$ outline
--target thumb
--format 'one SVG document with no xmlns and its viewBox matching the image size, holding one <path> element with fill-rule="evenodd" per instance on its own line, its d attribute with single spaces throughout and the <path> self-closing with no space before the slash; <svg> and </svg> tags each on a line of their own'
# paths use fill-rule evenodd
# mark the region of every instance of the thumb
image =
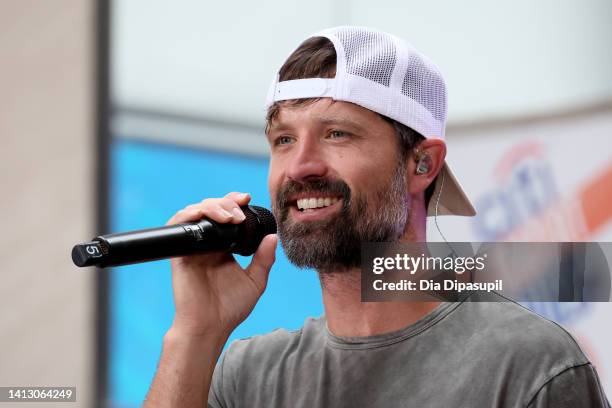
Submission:
<svg viewBox="0 0 612 408">
<path fill-rule="evenodd" d="M 269 234 L 264 237 L 253 257 L 251 262 L 246 269 L 247 274 L 250 275 L 262 294 L 265 289 L 267 283 L 269 272 L 275 260 L 275 252 L 278 239 L 276 234 Z"/>
</svg>

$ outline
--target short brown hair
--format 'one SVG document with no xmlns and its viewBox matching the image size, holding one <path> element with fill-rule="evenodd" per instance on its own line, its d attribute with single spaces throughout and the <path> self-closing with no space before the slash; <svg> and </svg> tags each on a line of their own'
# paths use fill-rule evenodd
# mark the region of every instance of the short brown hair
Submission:
<svg viewBox="0 0 612 408">
<path fill-rule="evenodd" d="M 334 46 L 328 38 L 322 37 L 312 37 L 303 42 L 288 58 L 279 71 L 279 81 L 309 78 L 334 78 L 336 74 L 336 54 Z M 378 114 L 393 126 L 400 140 L 400 159 L 405 161 L 421 141 L 425 139 L 421 134 L 401 123 L 385 116 Z M 266 133 L 268 132 L 270 124 L 277 116 L 282 106 L 299 106 L 314 102 L 320 98 L 306 98 L 276 102 L 269 107 L 266 117 Z M 425 207 L 427 208 L 435 188 L 435 179 L 427 188 L 425 192 Z"/>
</svg>

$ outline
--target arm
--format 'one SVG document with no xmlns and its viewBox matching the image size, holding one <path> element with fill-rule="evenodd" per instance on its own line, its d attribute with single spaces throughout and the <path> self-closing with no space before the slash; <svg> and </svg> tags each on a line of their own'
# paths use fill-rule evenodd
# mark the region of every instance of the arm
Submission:
<svg viewBox="0 0 612 408">
<path fill-rule="evenodd" d="M 158 369 L 143 407 L 204 407 L 208 398 L 212 375 L 217 360 L 226 341 L 226 337 L 202 336 L 202 337 L 186 335 L 176 332 L 172 328 L 164 335 L 162 352 Z"/>
<path fill-rule="evenodd" d="M 276 235 L 268 235 L 262 242 L 248 267 L 244 269 L 239 265 L 231 254 L 221 253 L 190 256 L 172 259 L 172 280 L 175 309 L 174 323 L 164 337 L 162 353 L 157 371 L 144 404 L 143 408 L 166 407 L 201 407 L 206 406 L 212 376 L 216 362 L 227 339 L 233 330 L 250 314 L 266 287 L 269 271 L 273 263 L 276 244 Z M 238 206 L 246 205 L 250 198 L 247 194 L 230 193 L 223 199 L 208 199 L 179 211 L 167 224 L 174 224 L 207 217 L 221 223 L 241 223 L 245 218 Z"/>
</svg>

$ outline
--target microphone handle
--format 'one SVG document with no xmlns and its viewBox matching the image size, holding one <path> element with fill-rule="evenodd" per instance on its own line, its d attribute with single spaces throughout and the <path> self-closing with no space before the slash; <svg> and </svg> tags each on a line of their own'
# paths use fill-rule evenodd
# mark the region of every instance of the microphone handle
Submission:
<svg viewBox="0 0 612 408">
<path fill-rule="evenodd" d="M 87 266 L 96 265 L 102 267 L 116 266 L 200 253 L 232 250 L 239 236 L 240 224 L 219 224 L 211 220 L 204 219 L 198 222 L 178 224 L 164 227 L 112 234 L 96 237 L 91 242 L 78 245 L 73 248 L 72 255 L 73 261 L 79 266 Z"/>
</svg>

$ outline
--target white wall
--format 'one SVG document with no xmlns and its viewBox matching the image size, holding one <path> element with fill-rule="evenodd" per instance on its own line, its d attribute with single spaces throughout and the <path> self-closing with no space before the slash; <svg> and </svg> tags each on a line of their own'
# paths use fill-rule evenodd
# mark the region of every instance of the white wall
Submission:
<svg viewBox="0 0 612 408">
<path fill-rule="evenodd" d="M 114 1 L 114 92 L 116 105 L 174 112 L 227 121 L 260 125 L 263 117 L 263 100 L 274 71 L 282 61 L 305 36 L 322 28 L 340 24 L 352 24 L 374 26 L 403 37 L 437 62 L 447 79 L 449 87 L 449 119 L 451 123 L 556 111 L 612 100 L 612 2 L 605 0 L 521 0 L 413 1 L 317 0 L 206 2 L 187 0 L 180 3 L 157 0 Z"/>
<path fill-rule="evenodd" d="M 75 242 L 93 237 L 94 150 L 93 111 L 94 4 L 90 1 L 61 0 L 50 2 L 16 0 L 2 2 L 0 14 L 0 169 L 2 237 L 0 241 L 0 386 L 77 386 L 77 403 L 52 403 L 58 407 L 90 406 L 93 391 L 94 331 L 94 270 L 80 270 L 73 265 L 70 258 L 71 247 Z M 23 403 L 22 407 L 45 405 Z"/>
</svg>

